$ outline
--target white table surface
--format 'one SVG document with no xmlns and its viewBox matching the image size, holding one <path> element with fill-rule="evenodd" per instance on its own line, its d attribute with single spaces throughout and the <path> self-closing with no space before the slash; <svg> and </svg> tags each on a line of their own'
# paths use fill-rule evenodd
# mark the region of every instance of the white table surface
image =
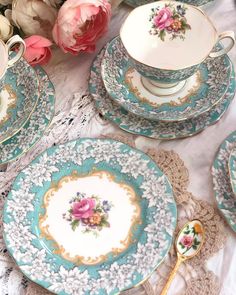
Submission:
<svg viewBox="0 0 236 295">
<path fill-rule="evenodd" d="M 215 203 L 213 192 L 211 172 L 210 172 L 214 157 L 221 143 L 232 131 L 236 130 L 236 100 L 234 100 L 229 109 L 222 119 L 215 125 L 209 127 L 201 133 L 191 138 L 163 142 L 142 137 L 137 137 L 136 140 L 137 145 L 143 148 L 152 147 L 169 150 L 175 150 L 184 161 L 190 173 L 190 182 L 189 189 L 197 198 L 206 200 L 211 203 Z M 77 93 L 81 95 L 86 93 L 89 70 L 92 61 L 96 54 L 81 54 L 77 57 L 62 53 L 59 49 L 55 49 L 52 61 L 45 68 L 56 88 L 56 104 L 57 122 L 62 121 L 64 114 L 61 110 L 64 110 L 66 115 L 73 107 L 73 95 Z M 221 283 L 221 295 L 236 295 L 236 233 L 234 233 L 228 228 L 228 238 L 224 249 L 219 252 L 209 260 L 208 266 L 214 273 L 218 275 Z M 76 125 L 76 119 L 70 127 L 68 124 L 54 132 L 55 143 L 79 137 L 94 137 L 111 132 L 122 132 L 108 122 L 104 123 L 98 119 L 98 115 L 83 114 L 84 124 L 79 117 Z M 216 0 L 203 7 L 215 24 L 219 33 L 228 30 L 232 30 L 236 31 L 236 1 L 232 0 Z M 132 9 L 125 5 L 121 5 L 113 15 L 108 34 L 99 42 L 96 53 L 101 49 L 106 42 L 119 33 L 119 29 L 127 14 Z M 179 291 L 182 284 L 176 279 L 170 290 L 169 294 L 175 294 Z M 236 45 L 229 54 L 236 67 Z M 92 108 L 84 108 L 84 112 L 90 112 Z M 30 160 L 28 156 L 24 163 Z M 19 293 L 9 292 L 10 295 Z M 14 164 L 9 168 L 14 169 Z M 41 141 L 46 143 L 47 139 Z M 48 143 L 45 148 L 51 145 Z M 76 118 L 76 112 L 73 116 Z"/>
</svg>

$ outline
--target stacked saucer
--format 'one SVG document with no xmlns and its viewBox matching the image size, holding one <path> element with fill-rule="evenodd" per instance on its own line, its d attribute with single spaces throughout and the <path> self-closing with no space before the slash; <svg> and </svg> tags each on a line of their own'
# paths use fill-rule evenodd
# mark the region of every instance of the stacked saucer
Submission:
<svg viewBox="0 0 236 295">
<path fill-rule="evenodd" d="M 167 5 L 165 1 L 160 1 L 134 9 L 122 26 L 120 35 L 109 42 L 96 58 L 91 68 L 91 73 L 89 85 L 90 91 L 94 98 L 98 109 L 104 117 L 117 125 L 122 129 L 135 134 L 160 139 L 170 139 L 187 137 L 196 134 L 220 119 L 227 109 L 234 96 L 235 88 L 234 70 L 231 61 L 225 53 L 230 47 L 225 49 L 219 44 L 214 46 L 216 38 L 212 36 L 212 43 L 206 50 L 214 48 L 207 58 L 202 60 L 201 54 L 194 60 L 195 51 L 191 47 L 198 29 L 197 18 L 192 19 L 196 9 L 196 14 L 201 11 L 195 7 L 187 7 L 188 10 L 194 10 L 189 14 L 185 11 L 179 11 L 184 17 L 185 24 L 189 28 L 174 34 L 156 30 L 157 34 L 151 33 L 141 27 L 136 29 L 145 37 L 132 37 L 133 26 L 139 26 L 135 21 L 136 16 L 142 24 L 142 17 L 150 11 L 159 14 Z M 209 29 L 206 29 L 208 35 L 213 30 L 212 24 L 205 15 L 201 12 L 204 21 L 209 24 Z M 182 62 L 193 60 L 192 66 L 180 68 L 178 62 Z M 162 69 L 164 64 L 175 63 L 176 70 Z M 174 9 L 177 15 L 177 4 L 173 4 L 167 9 Z M 186 53 L 191 48 L 192 54 L 182 54 L 183 47 Z M 176 57 L 170 58 L 171 50 L 175 53 Z M 233 41 L 233 36 L 225 35 Z M 179 8 L 186 9 L 186 5 Z M 161 57 L 156 59 L 155 55 Z M 202 43 L 199 38 L 198 43 Z M 158 63 L 163 65 L 158 67 Z"/>
<path fill-rule="evenodd" d="M 41 137 L 52 119 L 54 112 L 54 89 L 52 84 L 44 71 L 39 67 L 34 69 L 22 58 L 18 62 L 8 69 L 5 75 L 3 88 L 1 89 L 0 96 L 0 165 L 11 161 L 21 156 L 31 148 Z"/>
</svg>

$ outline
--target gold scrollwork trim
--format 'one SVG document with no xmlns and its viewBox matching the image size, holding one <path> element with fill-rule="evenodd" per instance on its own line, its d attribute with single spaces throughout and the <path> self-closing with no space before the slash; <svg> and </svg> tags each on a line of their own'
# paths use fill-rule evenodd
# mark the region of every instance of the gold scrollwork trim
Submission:
<svg viewBox="0 0 236 295">
<path fill-rule="evenodd" d="M 178 106 L 182 105 L 187 102 L 190 102 L 190 96 L 195 95 L 200 87 L 202 80 L 201 76 L 200 71 L 196 71 L 196 82 L 194 86 L 190 89 L 189 89 L 187 94 L 183 97 L 178 97 L 176 101 L 171 100 L 171 101 L 163 103 L 158 103 L 151 101 L 146 97 L 142 96 L 137 86 L 134 86 L 132 79 L 134 78 L 133 74 L 136 70 L 133 68 L 129 68 L 125 74 L 125 82 L 129 88 L 129 91 L 135 95 L 141 102 L 148 104 L 154 107 L 169 106 Z"/>
<path fill-rule="evenodd" d="M 65 259 L 77 265 L 84 264 L 88 265 L 92 265 L 103 262 L 108 259 L 109 254 L 117 255 L 121 253 L 127 249 L 130 245 L 130 244 L 135 242 L 134 236 L 134 232 L 137 227 L 142 224 L 141 213 L 141 209 L 139 205 L 138 198 L 134 190 L 128 185 L 123 182 L 117 181 L 113 175 L 107 171 L 97 171 L 93 168 L 92 171 L 88 173 L 82 175 L 75 171 L 74 171 L 69 175 L 62 178 L 56 183 L 52 183 L 50 188 L 44 196 L 43 201 L 42 207 L 45 211 L 45 213 L 39 216 L 39 227 L 41 231 L 41 236 L 47 240 L 52 241 L 53 250 L 54 254 L 60 255 Z M 58 190 L 64 185 L 62 184 L 82 178 L 88 177 L 90 176 L 96 176 L 102 179 L 102 178 L 106 177 L 110 182 L 115 182 L 122 188 L 126 191 L 131 203 L 135 208 L 134 213 L 131 220 L 131 225 L 127 235 L 125 239 L 119 242 L 124 246 L 120 248 L 112 248 L 112 250 L 104 255 L 100 255 L 99 257 L 85 257 L 78 255 L 72 257 L 65 249 L 63 246 L 58 244 L 50 233 L 48 224 L 44 225 L 44 224 L 48 217 L 47 208 L 51 199 Z"/>
<path fill-rule="evenodd" d="M 3 90 L 7 91 L 9 95 L 10 101 L 7 105 L 6 114 L 0 121 L 0 126 L 1 128 L 3 124 L 9 119 L 11 115 L 10 114 L 10 110 L 16 107 L 17 97 L 16 93 L 13 90 L 9 84 L 5 84 Z"/>
</svg>

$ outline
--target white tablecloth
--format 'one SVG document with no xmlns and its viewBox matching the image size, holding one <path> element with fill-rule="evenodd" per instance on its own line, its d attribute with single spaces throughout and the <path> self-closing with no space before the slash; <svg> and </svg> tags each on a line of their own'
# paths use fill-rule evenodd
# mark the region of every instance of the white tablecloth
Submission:
<svg viewBox="0 0 236 295">
<path fill-rule="evenodd" d="M 50 63 L 45 68 L 56 88 L 56 116 L 54 120 L 49 132 L 34 149 L 23 158 L 9 166 L 9 170 L 1 180 L 7 189 L 18 171 L 41 151 L 55 143 L 64 142 L 69 139 L 73 139 L 79 137 L 93 137 L 112 132 L 123 133 L 119 129 L 110 124 L 110 123 L 100 119 L 92 104 L 82 97 L 87 92 L 87 82 L 91 63 L 96 54 L 82 54 L 77 57 L 62 53 L 59 49 L 55 49 L 53 58 Z M 216 153 L 220 144 L 230 133 L 236 129 L 236 99 L 231 105 L 224 117 L 215 125 L 208 128 L 200 134 L 190 138 L 165 142 L 139 137 L 136 138 L 136 144 L 144 149 L 147 147 L 154 147 L 163 149 L 176 151 L 184 161 L 190 173 L 190 184 L 189 189 L 195 196 L 213 203 L 215 202 L 212 186 L 211 167 Z M 224 249 L 217 253 L 214 257 L 209 260 L 208 266 L 214 273 L 218 275 L 222 286 L 220 295 L 236 295 L 236 233 L 234 233 L 228 228 L 228 238 Z M 207 12 L 215 24 L 219 32 L 227 30 L 236 30 L 236 1 L 232 0 L 216 0 L 204 7 Z M 127 5 L 122 5 L 116 11 L 112 19 L 109 31 L 105 37 L 100 41 L 97 47 L 97 52 L 101 49 L 106 42 L 119 33 L 120 26 L 128 13 L 131 9 Z M 175 280 L 171 287 L 169 294 L 175 294 L 180 291 L 181 284 L 179 280 Z M 236 46 L 229 54 L 236 67 Z M 8 295 L 18 295 L 24 293 L 15 291 L 11 288 L 12 291 L 8 291 Z"/>
</svg>

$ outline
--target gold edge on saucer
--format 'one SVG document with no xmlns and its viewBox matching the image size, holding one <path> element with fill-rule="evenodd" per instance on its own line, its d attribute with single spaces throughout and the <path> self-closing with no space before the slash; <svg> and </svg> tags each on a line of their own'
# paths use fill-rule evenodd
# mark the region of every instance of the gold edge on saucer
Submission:
<svg viewBox="0 0 236 295">
<path fill-rule="evenodd" d="M 0 144 L 1 144 L 8 140 L 19 132 L 24 126 L 26 124 L 33 113 L 38 103 L 40 95 L 40 85 L 39 81 L 38 76 L 34 68 L 30 68 L 34 71 L 36 79 L 37 79 L 37 84 L 38 96 L 33 107 L 31 111 L 28 115 L 24 121 L 21 125 L 20 127 L 19 127 L 9 135 L 2 140 L 0 140 Z"/>
<path fill-rule="evenodd" d="M 35 147 L 35 146 L 44 135 L 47 130 L 51 127 L 53 118 L 54 118 L 55 114 L 55 100 L 54 102 L 54 106 L 52 111 L 52 115 L 47 126 L 46 125 L 45 131 L 44 129 L 41 136 L 42 137 L 35 141 L 35 143 L 33 145 L 26 149 L 21 153 L 10 160 L 4 161 L 0 163 L 0 165 L 7 164 L 12 162 L 17 159 L 21 157 Z M 39 85 L 38 89 L 40 89 L 40 84 L 37 73 L 36 74 L 36 70 L 35 72 L 39 83 Z M 54 85 L 52 89 L 53 90 L 53 94 L 55 97 L 55 90 Z M 25 126 L 22 126 L 22 128 L 17 132 L 13 135 L 13 136 L 17 134 L 17 133 L 21 131 L 21 129 Z M 40 90 L 39 92 L 39 96 L 38 100 L 39 100 L 40 96 Z M 4 142 L 0 142 L 1 145 Z M 46 73 L 44 74 L 48 76 Z M 35 109 L 37 105 L 37 104 L 36 104 Z M 23 124 L 25 125 L 27 123 Z M 8 138 L 9 139 L 12 137 Z M 38 103 L 38 101 L 36 102 Z"/>
</svg>

